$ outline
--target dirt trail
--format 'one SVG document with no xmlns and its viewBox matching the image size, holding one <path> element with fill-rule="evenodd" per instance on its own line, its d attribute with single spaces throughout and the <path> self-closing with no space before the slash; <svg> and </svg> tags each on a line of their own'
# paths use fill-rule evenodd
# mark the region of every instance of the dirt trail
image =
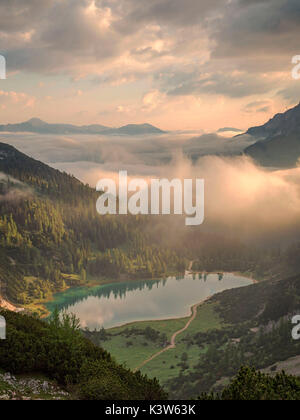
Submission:
<svg viewBox="0 0 300 420">
<path fill-rule="evenodd" d="M 0 308 L 2 308 L 13 312 L 17 311 L 17 308 L 13 305 L 7 301 L 0 295 Z"/>
<path fill-rule="evenodd" d="M 194 260 L 193 260 L 191 261 L 190 261 L 188 269 L 189 273 L 190 272 L 192 271 L 192 267 L 193 267 Z"/>
<path fill-rule="evenodd" d="M 0 292 L 0 308 L 14 312 L 20 312 L 24 311 L 24 308 L 17 307 L 11 303 L 7 300 L 3 298 L 3 297 Z M 1 293 L 1 288 L 0 291 Z"/>
<path fill-rule="evenodd" d="M 199 303 L 196 304 L 192 306 L 191 311 L 191 316 L 185 326 L 181 329 L 177 331 L 172 335 L 171 340 L 169 345 L 156 353 L 146 360 L 136 368 L 135 367 L 134 372 L 138 371 L 139 370 L 151 361 L 160 355 L 171 349 L 177 348 L 176 347 L 176 339 L 178 335 L 179 335 L 189 328 L 190 325 L 196 317 L 197 313 L 197 308 L 201 305 L 207 300 L 210 298 L 208 296 L 208 298 Z M 191 273 L 194 260 L 190 261 L 189 266 L 187 271 Z"/>
<path fill-rule="evenodd" d="M 190 324 L 192 323 L 195 318 L 197 314 L 197 308 L 205 302 L 203 301 L 201 302 L 196 304 L 192 306 L 192 314 L 185 326 L 181 329 L 177 331 L 172 335 L 170 343 L 168 346 L 156 353 L 154 355 L 147 359 L 141 364 L 136 368 L 135 367 L 134 372 L 138 371 L 148 363 L 160 355 L 169 350 L 172 349 L 176 348 L 176 339 L 178 335 L 179 335 L 189 328 Z"/>
</svg>

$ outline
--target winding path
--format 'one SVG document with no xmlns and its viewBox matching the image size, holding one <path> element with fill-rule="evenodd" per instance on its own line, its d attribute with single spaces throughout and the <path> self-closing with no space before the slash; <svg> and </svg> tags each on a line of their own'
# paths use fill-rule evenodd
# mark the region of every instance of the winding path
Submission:
<svg viewBox="0 0 300 420">
<path fill-rule="evenodd" d="M 192 314 L 190 318 L 184 327 L 176 332 L 172 335 L 170 343 L 168 346 L 156 353 L 146 360 L 136 368 L 135 367 L 134 372 L 138 371 L 148 363 L 160 355 L 169 350 L 172 349 L 176 348 L 176 337 L 182 333 L 189 328 L 190 324 L 192 323 L 195 318 L 197 314 L 197 308 L 205 302 L 203 301 L 201 302 L 196 304 L 192 306 Z"/>
</svg>

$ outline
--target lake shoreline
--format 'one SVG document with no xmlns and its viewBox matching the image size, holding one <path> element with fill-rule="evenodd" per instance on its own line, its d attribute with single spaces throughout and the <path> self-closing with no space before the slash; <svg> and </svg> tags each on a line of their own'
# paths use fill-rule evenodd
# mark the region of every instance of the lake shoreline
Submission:
<svg viewBox="0 0 300 420">
<path fill-rule="evenodd" d="M 82 320 L 82 326 L 98 330 L 102 329 L 99 320 L 104 316 L 102 323 L 104 328 L 113 332 L 119 328 L 129 327 L 134 324 L 146 322 L 156 322 L 188 320 L 192 313 L 192 309 L 195 305 L 199 306 L 216 294 L 237 287 L 245 287 L 255 282 L 253 278 L 247 278 L 243 275 L 233 273 L 193 273 L 186 271 L 184 276 L 177 276 L 177 282 L 174 276 L 164 279 L 139 280 L 136 287 L 134 282 L 116 282 L 98 285 L 92 290 L 93 285 L 69 288 L 65 293 L 59 293 L 46 303 L 47 314 L 52 314 L 56 302 L 61 311 L 65 308 Z M 106 318 L 107 310 L 113 314 L 113 318 Z M 148 305 L 144 307 L 141 303 L 145 297 Z M 101 299 L 101 307 L 92 299 Z M 202 286 L 199 288 L 197 280 L 201 281 Z M 149 305 L 152 299 L 155 307 Z M 86 313 L 89 317 L 86 325 Z M 168 301 L 168 307 L 163 303 Z M 124 302 L 125 295 L 128 301 Z M 223 278 L 218 278 L 221 274 Z M 157 292 L 157 288 L 161 289 Z"/>
<path fill-rule="evenodd" d="M 51 314 L 46 305 L 54 301 L 56 294 L 63 293 L 71 289 L 78 289 L 84 287 L 88 288 L 92 288 L 100 286 L 111 285 L 117 284 L 125 282 L 130 282 L 134 283 L 142 280 L 147 281 L 160 281 L 170 277 L 178 277 L 183 275 L 183 273 L 176 272 L 178 273 L 167 273 L 165 278 L 147 278 L 143 279 L 137 278 L 132 278 L 129 276 L 125 276 L 119 279 L 105 278 L 107 277 L 99 278 L 93 278 L 89 279 L 86 283 L 75 285 L 68 285 L 62 290 L 56 292 L 52 292 L 51 296 L 41 300 L 34 301 L 28 305 L 24 305 L 24 309 L 34 313 L 34 312 L 38 313 L 40 319 L 47 319 Z M 223 271 L 194 271 L 191 269 L 193 261 L 191 261 L 188 268 L 185 272 L 194 275 L 198 274 L 207 275 L 215 274 L 218 275 L 223 275 L 226 273 Z M 241 276 L 253 281 L 253 283 L 258 283 L 262 280 L 253 279 L 253 273 L 247 272 L 231 271 L 226 274 L 232 274 L 237 276 Z M 177 319 L 184 319 L 185 317 L 174 318 Z M 118 328 L 117 326 L 112 328 Z M 139 322 L 144 322 L 142 321 L 136 321 Z M 152 321 L 157 321 L 156 319 Z"/>
<path fill-rule="evenodd" d="M 197 308 L 209 302 L 215 295 L 208 296 L 210 297 L 205 298 L 197 303 L 192 304 L 189 309 L 190 310 L 190 314 L 186 316 L 171 317 L 169 318 L 163 318 L 148 320 L 135 321 L 123 324 L 109 328 L 105 329 L 109 332 L 112 332 L 117 329 L 129 327 L 136 324 L 139 324 L 147 322 L 162 322 L 166 321 L 167 322 L 172 321 L 187 320 L 192 316 L 193 312 L 193 308 L 196 306 Z M 214 274 L 218 275 L 219 274 L 227 274 L 240 275 L 246 278 L 247 278 L 253 282 L 252 284 L 257 284 L 260 282 L 259 281 L 250 277 L 245 277 L 242 273 L 234 272 L 227 273 L 215 272 L 207 272 L 206 275 Z M 188 272 L 191 274 L 200 274 L 202 273 L 192 272 Z M 247 287 L 251 286 L 251 284 L 249 285 L 243 287 Z M 231 289 L 226 289 L 229 290 L 233 290 Z"/>
<path fill-rule="evenodd" d="M 52 292 L 50 296 L 42 300 L 37 300 L 30 303 L 31 304 L 24 305 L 24 309 L 34 313 L 38 311 L 40 319 L 44 319 L 48 318 L 52 313 L 47 309 L 46 305 L 54 301 L 55 299 L 55 295 L 65 292 L 72 289 L 89 288 L 91 289 L 95 287 L 106 286 L 117 284 L 120 284 L 127 281 L 134 283 L 142 280 L 139 278 L 131 278 L 127 276 L 121 279 L 116 279 L 108 278 L 104 277 L 97 280 L 97 278 L 93 278 L 84 283 L 76 285 L 68 285 L 60 291 Z M 165 275 L 169 277 L 175 277 L 180 276 L 184 273 L 169 273 Z M 165 278 L 145 278 L 144 281 L 160 281 Z"/>
</svg>

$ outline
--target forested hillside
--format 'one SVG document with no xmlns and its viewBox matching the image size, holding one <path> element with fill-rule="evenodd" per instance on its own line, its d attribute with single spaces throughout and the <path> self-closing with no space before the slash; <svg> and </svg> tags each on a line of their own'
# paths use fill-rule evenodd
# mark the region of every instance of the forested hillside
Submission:
<svg viewBox="0 0 300 420">
<path fill-rule="evenodd" d="M 205 352 L 199 351 L 199 361 L 193 368 L 193 372 L 186 373 L 184 369 L 180 376 L 169 381 L 166 387 L 172 395 L 195 396 L 213 389 L 221 392 L 230 378 L 237 374 L 242 365 L 253 366 L 258 369 L 270 368 L 274 373 L 278 373 L 277 364 L 282 361 L 299 357 L 300 351 L 300 340 L 293 340 L 291 332 L 293 327 L 291 321 L 292 315 L 299 314 L 300 302 L 300 275 L 288 279 L 268 281 L 237 289 L 225 291 L 212 297 L 208 304 L 212 306 L 222 321 L 222 328 L 212 329 L 206 332 L 198 332 L 187 335 L 184 340 L 187 346 L 197 346 Z M 296 369 L 298 358 L 294 363 Z"/>
<path fill-rule="evenodd" d="M 131 279 L 160 277 L 166 274 L 185 271 L 186 260 L 166 247 L 162 248 L 148 237 L 146 230 L 148 219 L 130 216 L 126 217 L 100 216 L 96 211 L 97 193 L 74 178 L 51 168 L 44 164 L 28 157 L 7 144 L 0 144 L 0 279 L 2 283 L 2 290 L 8 299 L 23 305 L 28 304 L 37 299 L 48 298 L 52 292 L 63 290 L 68 285 L 76 285 L 85 283 L 90 279 L 100 279 L 107 278 L 116 280 L 123 276 Z"/>
</svg>

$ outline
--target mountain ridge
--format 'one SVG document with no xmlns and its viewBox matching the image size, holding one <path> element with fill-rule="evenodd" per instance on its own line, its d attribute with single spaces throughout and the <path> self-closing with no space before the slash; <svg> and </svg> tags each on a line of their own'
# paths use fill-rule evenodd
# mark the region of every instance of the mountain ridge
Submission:
<svg viewBox="0 0 300 420">
<path fill-rule="evenodd" d="M 157 135 L 166 133 L 166 132 L 148 123 L 140 124 L 128 124 L 124 126 L 114 128 L 98 124 L 85 125 L 79 126 L 71 124 L 50 124 L 38 118 L 32 118 L 27 121 L 14 124 L 6 124 L 0 125 L 0 132 L 28 132 L 42 134 L 95 134 L 112 136 L 121 135 L 143 135 L 150 134 Z"/>
<path fill-rule="evenodd" d="M 265 137 L 263 138 L 273 137 L 281 135 L 288 135 L 296 129 L 300 131 L 300 102 L 298 105 L 290 109 L 285 112 L 276 114 L 266 123 L 260 126 L 253 127 L 248 129 L 246 133 L 256 137 Z"/>
<path fill-rule="evenodd" d="M 249 128 L 246 134 L 258 139 L 256 143 L 248 147 L 244 151 L 245 154 L 250 156 L 258 163 L 267 167 L 292 168 L 297 166 L 298 159 L 300 158 L 300 102 L 299 104 L 283 113 L 278 113 L 266 123 L 260 126 Z"/>
</svg>

